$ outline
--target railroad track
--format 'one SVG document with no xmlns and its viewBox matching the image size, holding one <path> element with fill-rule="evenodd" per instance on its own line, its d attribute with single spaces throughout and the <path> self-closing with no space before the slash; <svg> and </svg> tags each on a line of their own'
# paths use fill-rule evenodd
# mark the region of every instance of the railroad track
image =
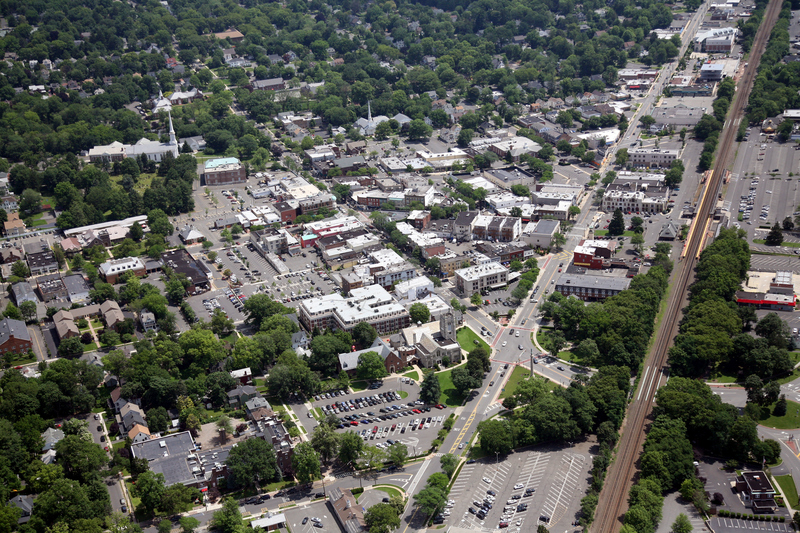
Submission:
<svg viewBox="0 0 800 533">
<path fill-rule="evenodd" d="M 643 374 L 624 423 L 615 461 L 609 467 L 603 489 L 600 494 L 594 521 L 590 530 L 597 533 L 615 533 L 621 528 L 623 515 L 627 509 L 627 496 L 637 474 L 637 464 L 645 438 L 645 424 L 651 413 L 656 392 L 666 382 L 668 375 L 667 358 L 668 350 L 678 330 L 681 310 L 688 301 L 688 289 L 693 279 L 694 268 L 701 252 L 725 171 L 730 164 L 735 153 L 733 148 L 739 125 L 742 119 L 757 72 L 757 68 L 769 37 L 781 10 L 782 0 L 770 0 L 752 46 L 748 66 L 738 84 L 728 118 L 723 128 L 715 167 L 702 194 L 697 215 L 694 220 L 682 255 L 683 259 L 675 265 L 673 290 L 667 303 L 667 309 L 656 336 L 653 348 L 645 362 Z"/>
</svg>

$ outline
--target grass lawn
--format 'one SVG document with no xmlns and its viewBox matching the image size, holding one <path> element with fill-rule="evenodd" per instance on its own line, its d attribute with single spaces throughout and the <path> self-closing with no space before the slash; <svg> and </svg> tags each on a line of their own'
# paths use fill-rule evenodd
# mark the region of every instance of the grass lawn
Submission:
<svg viewBox="0 0 800 533">
<path fill-rule="evenodd" d="M 361 380 L 356 380 L 358 381 L 351 381 L 350 386 L 354 392 L 359 392 L 367 389 L 368 385 L 369 384 L 365 381 Z"/>
<path fill-rule="evenodd" d="M 787 400 L 787 414 L 781 417 L 777 417 L 773 415 L 774 404 L 762 408 L 762 414 L 759 423 L 765 426 L 780 429 L 793 429 L 800 428 L 800 403 L 789 400 Z"/>
<path fill-rule="evenodd" d="M 791 474 L 786 475 L 776 476 L 774 478 L 777 482 L 787 500 L 787 503 L 793 508 L 797 508 L 798 502 L 798 493 L 796 485 Z"/>
<path fill-rule="evenodd" d="M 221 342 L 226 342 L 232 346 L 233 346 L 238 338 L 238 334 L 234 331 L 227 335 L 220 338 Z"/>
<path fill-rule="evenodd" d="M 436 375 L 439 381 L 441 393 L 439 402 L 449 407 L 456 407 L 460 406 L 464 399 L 464 396 L 457 391 L 451 379 L 452 369 L 446 371 L 437 373 Z"/>
<path fill-rule="evenodd" d="M 605 236 L 608 234 L 608 230 L 603 229 L 599 229 L 594 232 L 596 236 Z M 632 231 L 625 231 L 622 236 L 627 237 L 632 237 L 636 233 Z"/>
<path fill-rule="evenodd" d="M 546 349 L 547 337 L 552 329 L 552 328 L 540 328 L 536 333 L 536 339 L 539 345 Z"/>
<path fill-rule="evenodd" d="M 789 242 L 785 241 L 779 246 L 788 247 L 800 248 L 800 243 L 794 242 Z M 765 244 L 765 240 L 763 239 L 754 239 L 753 242 L 757 244 Z"/>
<path fill-rule="evenodd" d="M 112 448 L 115 449 L 120 449 L 125 447 L 125 443 L 124 441 L 120 441 L 112 444 Z"/>
<path fill-rule="evenodd" d="M 402 391 L 397 391 L 401 398 L 401 399 L 405 399 L 408 395 L 408 392 L 404 391 L 400 390 Z"/>
<path fill-rule="evenodd" d="M 476 346 L 483 347 L 491 355 L 491 347 L 477 334 L 468 327 L 463 327 L 457 331 L 457 340 L 462 349 L 469 352 L 476 348 Z"/>
<path fill-rule="evenodd" d="M 517 385 L 521 380 L 526 379 L 531 376 L 530 370 L 522 366 L 516 366 L 508 380 L 500 396 L 500 400 L 513 395 Z"/>
<path fill-rule="evenodd" d="M 90 322 L 95 331 L 98 331 L 104 329 L 104 325 L 101 321 L 97 319 L 94 319 Z"/>
<path fill-rule="evenodd" d="M 84 353 L 85 353 L 97 350 L 98 348 L 97 344 L 95 342 L 91 342 L 93 343 L 83 345 L 83 349 Z"/>
<path fill-rule="evenodd" d="M 393 487 L 383 485 L 381 486 L 376 486 L 372 487 L 376 490 L 379 490 L 384 492 L 388 494 L 389 497 L 396 496 L 400 497 L 402 495 L 400 491 Z"/>
<path fill-rule="evenodd" d="M 416 371 L 412 371 L 402 375 L 405 377 L 415 381 L 419 381 L 420 377 L 419 378 L 419 373 Z"/>
</svg>

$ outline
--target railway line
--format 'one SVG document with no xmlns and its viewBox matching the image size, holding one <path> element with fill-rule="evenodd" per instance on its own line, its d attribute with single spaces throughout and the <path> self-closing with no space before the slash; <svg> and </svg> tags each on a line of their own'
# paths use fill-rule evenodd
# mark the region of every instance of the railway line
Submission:
<svg viewBox="0 0 800 533">
<path fill-rule="evenodd" d="M 675 266 L 672 291 L 669 296 L 666 311 L 655 337 L 653 348 L 645 361 L 642 376 L 624 422 L 615 460 L 609 467 L 603 489 L 600 494 L 593 523 L 590 530 L 597 533 L 615 533 L 621 528 L 623 515 L 627 508 L 627 496 L 637 474 L 637 464 L 645 438 L 645 425 L 651 413 L 656 392 L 668 379 L 667 353 L 677 332 L 682 309 L 687 303 L 688 289 L 693 279 L 694 269 L 706 239 L 721 183 L 735 153 L 733 148 L 739 125 L 742 119 L 757 72 L 757 68 L 769 37 L 781 10 L 782 0 L 770 0 L 752 46 L 749 64 L 738 84 L 728 119 L 722 131 L 715 168 L 707 182 L 698 205 L 698 212 L 688 235 L 680 260 Z"/>
</svg>

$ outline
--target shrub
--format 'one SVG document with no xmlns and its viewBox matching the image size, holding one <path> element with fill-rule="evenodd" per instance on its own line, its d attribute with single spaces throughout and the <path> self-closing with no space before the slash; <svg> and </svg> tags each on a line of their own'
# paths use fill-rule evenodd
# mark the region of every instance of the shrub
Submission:
<svg viewBox="0 0 800 533">
<path fill-rule="evenodd" d="M 363 493 L 364 489 L 361 487 L 357 487 L 352 489 L 351 488 L 351 493 L 354 495 Z"/>
</svg>

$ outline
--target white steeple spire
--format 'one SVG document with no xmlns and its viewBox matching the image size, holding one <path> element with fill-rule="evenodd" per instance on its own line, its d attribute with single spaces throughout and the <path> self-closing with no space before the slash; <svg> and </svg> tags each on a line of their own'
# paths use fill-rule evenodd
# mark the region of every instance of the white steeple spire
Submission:
<svg viewBox="0 0 800 533">
<path fill-rule="evenodd" d="M 371 124 L 372 124 L 371 102 L 371 101 L 368 100 L 368 123 Z"/>
<path fill-rule="evenodd" d="M 171 116 L 171 112 L 169 112 L 169 124 L 170 144 L 174 146 L 177 146 L 177 142 Z"/>
</svg>

